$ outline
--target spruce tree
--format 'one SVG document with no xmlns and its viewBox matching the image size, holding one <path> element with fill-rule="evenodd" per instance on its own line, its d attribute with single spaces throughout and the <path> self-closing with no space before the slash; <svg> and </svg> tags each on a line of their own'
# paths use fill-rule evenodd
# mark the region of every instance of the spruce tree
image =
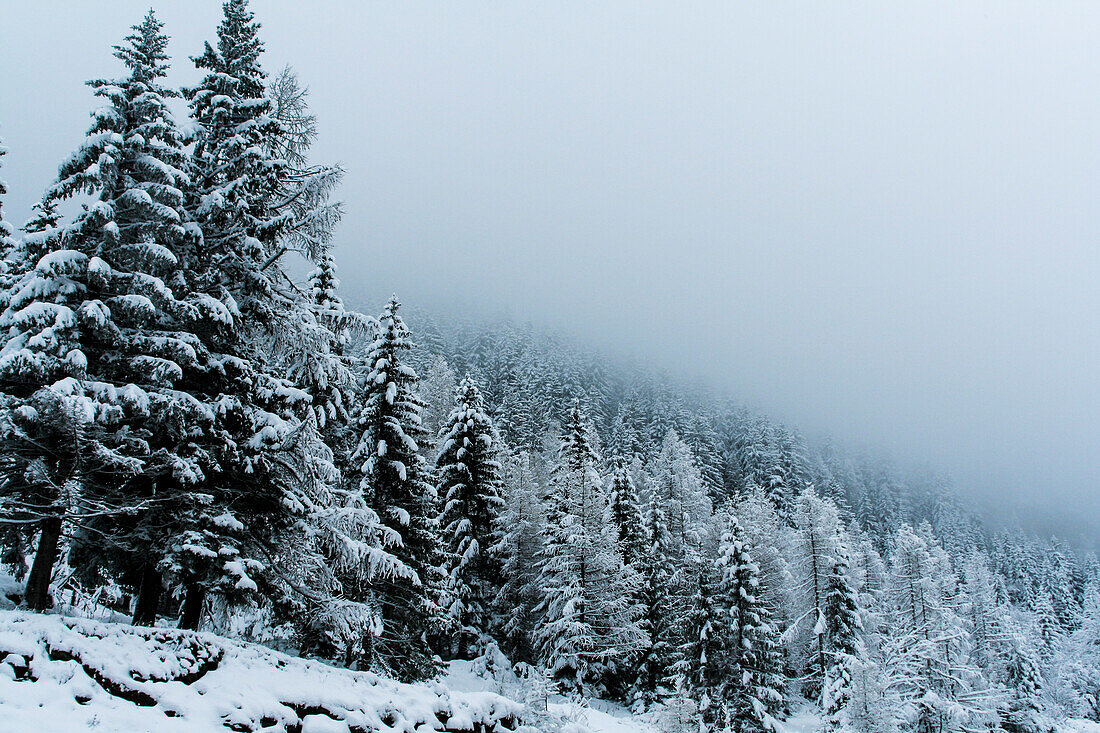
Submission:
<svg viewBox="0 0 1100 733">
<path fill-rule="evenodd" d="M 854 664 L 862 654 L 862 623 L 859 598 L 849 576 L 848 554 L 846 548 L 840 544 L 826 588 L 825 613 L 825 629 L 822 642 L 826 657 L 826 669 L 822 694 L 822 708 L 830 725 L 839 725 L 839 713 L 851 702 Z"/>
<path fill-rule="evenodd" d="M 678 659 L 674 666 L 674 689 L 685 689 L 695 703 L 695 711 L 699 722 L 698 731 L 714 731 L 720 718 L 726 718 L 724 689 L 729 673 L 727 665 L 729 648 L 724 599 L 713 597 L 714 569 L 703 566 L 693 595 L 688 603 L 680 623 L 684 640 L 678 651 Z"/>
<path fill-rule="evenodd" d="M 410 571 L 379 579 L 372 587 L 381 609 L 382 633 L 366 642 L 365 657 L 369 664 L 390 670 L 403 679 L 426 679 L 436 675 L 440 665 L 428 646 L 428 639 L 439 633 L 444 613 L 439 605 L 440 557 L 435 489 L 429 481 L 430 471 L 416 441 L 424 434 L 419 421 L 422 402 L 416 391 L 416 373 L 403 361 L 411 346 L 410 332 L 398 312 L 400 305 L 395 296 L 390 300 L 379 319 L 379 332 L 368 350 L 367 361 L 369 366 L 358 423 L 360 438 L 353 458 L 359 467 L 362 490 L 383 525 L 383 533 L 393 555 Z"/>
<path fill-rule="evenodd" d="M 678 604 L 673 596 L 672 584 L 676 569 L 672 561 L 672 541 L 668 532 L 664 512 L 659 504 L 650 502 L 644 521 L 646 544 L 637 564 L 640 582 L 635 601 L 640 612 L 639 623 L 646 642 L 638 649 L 632 665 L 636 671 L 629 697 L 632 708 L 638 713 L 649 709 L 669 694 L 669 684 L 677 652 L 675 616 Z"/>
<path fill-rule="evenodd" d="M 608 507 L 597 465 L 599 459 L 591 444 L 587 420 L 578 403 L 574 402 L 562 435 L 558 461 L 554 471 L 547 515 L 548 533 L 543 547 L 539 582 L 544 595 L 538 610 L 543 620 L 539 638 L 543 661 L 566 690 L 589 694 L 607 689 L 619 667 L 634 652 L 642 640 L 632 599 L 636 586 L 635 573 L 621 561 L 613 526 L 607 519 Z"/>
<path fill-rule="evenodd" d="M 101 503 L 127 506 L 132 514 L 121 523 L 116 513 L 100 511 L 98 526 L 82 548 L 117 571 L 136 572 L 143 592 L 134 620 L 151 623 L 161 588 L 159 554 L 146 549 L 164 547 L 166 519 L 208 503 L 208 483 L 217 472 L 217 425 L 233 409 L 195 395 L 206 374 L 226 367 L 213 359 L 199 335 L 212 321 L 219 326 L 232 319 L 224 304 L 190 288 L 181 256 L 199 238 L 184 213 L 184 193 L 190 186 L 183 141 L 166 102 L 173 92 L 160 84 L 168 67 L 167 38 L 151 12 L 115 52 L 129 72 L 122 80 L 90 82 L 98 96 L 107 103 L 96 111 L 85 144 L 60 167 L 58 181 L 45 194 L 41 224 L 25 237 L 17 259 L 24 267 L 11 288 L 0 320 L 9 336 L 0 356 L 0 378 L 5 392 L 21 400 L 40 387 L 53 389 L 96 422 L 102 439 L 94 450 L 120 467 L 120 479 L 87 491 Z M 252 586 L 247 563 L 232 542 L 223 542 L 212 552 L 217 564 L 246 590 Z M 96 198 L 66 226 L 49 228 L 55 202 L 83 194 Z"/>
<path fill-rule="evenodd" d="M 640 511 L 638 495 L 627 464 L 620 456 L 616 460 L 610 483 L 610 504 L 611 518 L 617 530 L 617 538 L 624 562 L 636 566 L 645 551 L 645 543 L 644 528 Z"/>
<path fill-rule="evenodd" d="M 440 434 L 442 441 L 437 467 L 443 504 L 438 524 L 442 528 L 447 610 L 457 629 L 451 650 L 456 658 L 464 659 L 479 654 L 491 631 L 491 603 L 500 585 L 500 564 L 492 549 L 497 540 L 497 520 L 503 504 L 501 466 L 497 458 L 501 450 L 500 442 L 491 420 L 484 410 L 484 402 L 477 386 L 467 375 L 456 388 L 455 406 Z"/>
<path fill-rule="evenodd" d="M 724 626 L 728 629 L 727 656 L 728 681 L 722 696 L 729 714 L 729 729 L 737 733 L 776 730 L 775 717 L 783 706 L 781 667 L 777 633 L 770 620 L 770 614 L 759 596 L 760 586 L 759 570 L 743 540 L 741 528 L 735 518 L 731 517 L 721 539 L 717 564 L 719 575 L 717 595 L 722 599 Z"/>
</svg>

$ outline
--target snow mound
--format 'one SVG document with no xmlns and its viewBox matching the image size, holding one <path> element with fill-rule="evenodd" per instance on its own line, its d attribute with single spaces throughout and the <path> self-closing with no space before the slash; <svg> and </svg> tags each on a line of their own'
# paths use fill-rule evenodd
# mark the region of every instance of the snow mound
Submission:
<svg viewBox="0 0 1100 733">
<path fill-rule="evenodd" d="M 162 629 L 151 629 L 58 616 L 0 610 L 0 702 L 4 730 L 13 733 L 72 730 L 184 732 L 265 731 L 291 733 L 322 733 L 467 731 L 481 733 L 524 730 L 521 719 L 525 707 L 492 692 L 452 692 L 440 684 L 402 684 L 371 673 L 349 671 L 208 634 Z"/>
</svg>

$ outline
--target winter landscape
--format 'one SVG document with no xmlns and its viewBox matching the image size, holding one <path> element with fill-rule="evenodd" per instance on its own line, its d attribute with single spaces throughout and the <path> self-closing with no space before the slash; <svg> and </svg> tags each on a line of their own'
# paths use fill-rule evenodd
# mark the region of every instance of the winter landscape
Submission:
<svg viewBox="0 0 1100 733">
<path fill-rule="evenodd" d="M 1095 199 L 1039 212 L 1065 218 L 1065 246 L 1043 240 L 1033 261 L 1010 235 L 983 241 L 977 197 L 940 228 L 988 244 L 967 293 L 1020 269 L 1019 307 L 1048 319 L 1028 337 L 1050 349 L 1007 404 L 995 401 L 1024 342 L 995 342 L 1010 326 L 961 335 L 946 322 L 978 323 L 985 305 L 937 310 L 927 358 L 873 380 L 830 372 L 816 315 L 856 291 L 856 279 L 832 279 L 826 259 L 777 256 L 791 282 L 778 285 L 759 251 L 782 246 L 748 227 L 681 226 L 683 212 L 660 175 L 616 178 L 625 198 L 591 192 L 608 171 L 651 155 L 644 145 L 595 143 L 584 125 L 632 94 L 691 118 L 707 84 L 641 70 L 668 98 L 627 77 L 578 92 L 560 136 L 528 120 L 547 112 L 514 81 L 539 78 L 546 89 L 598 74 L 582 27 L 603 23 L 613 51 L 687 59 L 724 23 L 817 27 L 796 4 L 774 18 L 759 8 L 600 9 L 496 4 L 312 6 L 310 20 L 276 3 L 233 0 L 146 8 L 26 5 L 6 25 L 0 91 L 0 299 L 0 730 L 568 733 L 1100 733 L 1100 538 L 1097 533 L 1096 257 Z M 1026 47 L 1074 51 L 1100 19 L 1029 23 L 984 4 L 973 11 L 996 29 L 948 34 L 966 79 L 993 80 L 982 46 L 1006 29 Z M 443 111 L 477 106 L 478 83 L 446 40 L 458 16 L 500 42 L 491 96 L 525 111 L 457 121 Z M 347 118 L 360 100 L 332 102 L 331 85 L 374 73 L 435 114 L 376 138 L 370 122 L 402 105 L 379 94 L 377 117 Z M 856 300 L 844 371 L 908 347 L 874 330 L 881 311 Z M 821 230 L 840 225 L 822 213 L 840 200 L 827 187 L 772 198 L 774 223 L 804 217 Z M 500 188 L 461 218 L 442 194 L 517 175 L 531 187 L 525 195 Z M 1061 192 L 1058 174 L 1022 141 L 991 156 Z M 431 164 L 378 195 L 362 193 L 363 149 L 380 169 Z M 373 41 L 389 35 L 407 67 L 357 68 L 368 17 Z M 608 241 L 497 240 L 512 226 L 551 227 L 564 240 L 583 219 Z M 873 6 L 835 6 L 846 21 L 874 16 L 900 38 L 927 28 Z M 771 185 L 743 150 L 727 160 L 734 188 Z M 639 142 L 673 135 L 646 108 L 628 105 Z M 767 148 L 761 158 L 816 170 L 800 127 L 794 152 Z M 706 285 L 729 258 L 760 285 L 739 301 L 740 279 Z M 468 134 L 466 179 L 433 135 Z M 898 176 L 926 186 L 873 136 L 860 140 Z M 1017 420 L 1035 435 L 1075 435 L 1057 450 L 1009 437 Z M 722 330 L 709 308 L 736 322 L 764 318 L 759 337 Z M 960 394 L 957 411 L 928 418 L 931 392 Z M 800 63 L 751 70 L 780 86 L 803 71 Z M 1050 119 L 1071 115 L 1059 103 L 1081 91 L 1051 82 Z M 812 395 L 837 389 L 837 404 L 865 401 L 871 412 L 832 410 Z M 491 239 L 447 221 L 505 221 Z M 56 96 L 89 111 L 59 121 L 48 104 Z M 786 114 L 825 129 L 835 119 L 805 107 Z M 967 361 L 997 361 L 987 378 L 962 380 Z M 896 240 L 889 245 L 934 261 L 944 250 Z M 1099 150 L 1079 149 L 1093 195 Z M 436 226 L 441 244 L 427 256 L 413 239 Z M 566 266 L 518 266 L 536 248 Z M 951 156 L 917 134 L 915 158 Z M 1039 405 L 1052 389 L 1074 402 L 1070 411 Z M 546 62 L 521 71 L 504 61 L 509 53 Z M 704 256 L 691 247 L 702 231 L 719 243 Z M 1015 105 L 992 114 L 1014 133 Z M 617 226 L 634 238 L 628 252 L 614 248 Z M 985 170 L 966 157 L 947 177 Z M 585 195 L 561 200 L 554 176 Z M 813 354 L 808 372 L 791 371 L 797 353 Z M 954 91 L 919 91 L 946 108 Z M 912 403 L 881 386 L 903 381 Z M 442 43 L 437 65 L 415 59 Z M 296 58 L 326 70 L 306 79 Z M 758 135 L 746 124 L 722 135 Z M 783 294 L 810 288 L 802 304 Z M 336 50 L 315 41 L 312 22 Z"/>
</svg>

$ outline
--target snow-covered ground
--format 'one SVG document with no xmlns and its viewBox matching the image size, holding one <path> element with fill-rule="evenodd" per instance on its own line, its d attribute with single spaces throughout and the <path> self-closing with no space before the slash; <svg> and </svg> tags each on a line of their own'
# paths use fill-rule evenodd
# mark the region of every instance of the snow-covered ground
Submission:
<svg viewBox="0 0 1100 733">
<path fill-rule="evenodd" d="M 211 635 L 160 629 L 146 629 L 58 616 L 0 611 L 0 730 L 10 733 L 92 730 L 125 732 L 196 733 L 235 731 L 298 731 L 302 733 L 350 733 L 356 731 L 501 731 L 519 728 L 522 706 L 488 691 L 455 692 L 440 683 L 405 685 L 368 673 L 344 670 Z"/>
<path fill-rule="evenodd" d="M 0 610 L 0 731 L 7 733 L 46 733 L 81 730 L 172 733 L 223 733 L 228 730 L 315 733 L 470 731 L 515 731 L 519 733 L 666 733 L 659 724 L 602 700 L 582 704 L 559 697 L 528 705 L 516 700 L 530 700 L 530 690 L 507 670 L 491 674 L 475 662 L 454 662 L 440 681 L 417 685 L 403 684 L 370 673 L 350 671 L 209 634 L 163 629 L 150 629 L 78 618 Z M 808 711 L 791 716 L 776 733 L 816 733 L 822 729 L 820 719 Z M 1100 725 L 1086 721 L 1066 721 L 1057 733 L 1100 733 Z"/>
</svg>

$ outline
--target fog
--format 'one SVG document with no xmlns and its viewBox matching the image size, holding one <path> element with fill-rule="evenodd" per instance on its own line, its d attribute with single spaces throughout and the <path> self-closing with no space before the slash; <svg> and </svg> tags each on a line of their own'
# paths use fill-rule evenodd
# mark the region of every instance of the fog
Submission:
<svg viewBox="0 0 1100 733">
<path fill-rule="evenodd" d="M 996 505 L 1035 504 L 1100 525 L 1100 252 L 1100 5 L 1084 2 L 847 3 L 431 2 L 257 2 L 272 71 L 290 62 L 309 86 L 321 133 L 315 157 L 344 164 L 347 213 L 336 246 L 348 299 L 375 302 L 389 291 L 430 310 L 504 314 L 570 333 L 579 341 L 715 384 L 811 432 L 827 430 L 851 442 L 886 446 L 901 459 L 926 461 L 950 473 L 961 487 Z M 120 73 L 110 52 L 150 3 L 4 2 L 0 24 L 0 135 L 10 150 L 1 173 L 11 187 L 5 215 L 21 223 L 64 157 L 79 144 L 94 102 L 83 80 Z M 198 80 L 189 61 L 218 24 L 219 4 L 153 1 L 173 38 L 173 84 Z"/>
</svg>

